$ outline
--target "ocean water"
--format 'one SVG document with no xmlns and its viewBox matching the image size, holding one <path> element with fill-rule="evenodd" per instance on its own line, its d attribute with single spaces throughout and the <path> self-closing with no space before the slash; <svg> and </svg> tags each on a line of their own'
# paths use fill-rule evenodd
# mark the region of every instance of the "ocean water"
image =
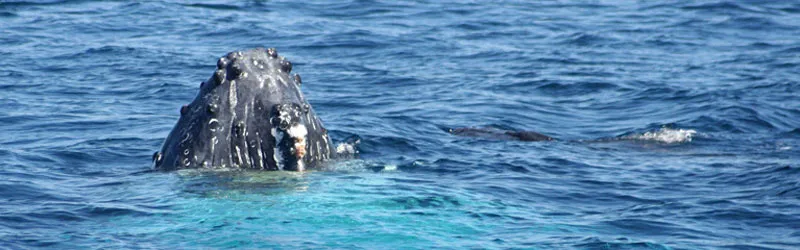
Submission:
<svg viewBox="0 0 800 250">
<path fill-rule="evenodd" d="M 140 1 L 0 1 L 0 248 L 19 249 L 218 248 L 469 249 L 799 249 L 800 241 L 800 1 L 320 1 Z M 217 58 L 232 50 L 272 46 L 294 63 L 294 71 L 303 76 L 305 93 L 336 141 L 356 135 L 362 138 L 360 159 L 333 162 L 323 169 L 305 172 L 151 171 L 151 158 L 179 117 L 179 107 L 195 98 L 200 82 L 212 75 Z M 446 128 L 481 127 L 534 131 L 555 137 L 556 141 L 526 142 L 452 136 Z"/>
</svg>

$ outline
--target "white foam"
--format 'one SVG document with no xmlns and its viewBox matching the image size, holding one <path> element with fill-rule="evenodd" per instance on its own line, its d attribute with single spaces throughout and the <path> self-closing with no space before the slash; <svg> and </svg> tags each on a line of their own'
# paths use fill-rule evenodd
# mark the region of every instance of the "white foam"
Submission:
<svg viewBox="0 0 800 250">
<path fill-rule="evenodd" d="M 397 169 L 397 165 L 396 165 L 389 164 L 384 166 L 384 171 L 396 171 Z"/>
<path fill-rule="evenodd" d="M 625 136 L 626 139 L 642 140 L 651 141 L 656 141 L 666 143 L 678 143 L 691 142 L 693 137 L 698 131 L 691 129 L 680 129 L 662 128 L 657 131 L 646 132 L 642 134 L 637 135 Z"/>
<path fill-rule="evenodd" d="M 338 144 L 336 148 L 336 153 L 339 154 L 353 155 L 357 153 L 357 150 L 356 150 L 354 145 L 353 144 L 345 143 L 340 143 L 342 144 Z"/>
</svg>

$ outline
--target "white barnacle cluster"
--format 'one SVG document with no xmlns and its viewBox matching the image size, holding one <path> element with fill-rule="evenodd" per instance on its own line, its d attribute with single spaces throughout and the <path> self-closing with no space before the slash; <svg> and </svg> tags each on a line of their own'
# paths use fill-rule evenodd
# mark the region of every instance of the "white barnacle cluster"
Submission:
<svg viewBox="0 0 800 250">
<path fill-rule="evenodd" d="M 279 144 L 284 138 L 286 136 L 293 140 L 294 155 L 297 161 L 297 171 L 304 171 L 305 167 L 303 159 L 306 154 L 307 142 L 307 136 L 308 132 L 306 127 L 302 124 L 296 124 L 283 131 L 274 127 L 271 132 L 276 142 L 273 152 L 274 152 L 273 157 L 280 170 L 283 170 L 284 166 L 283 150 Z M 283 119 L 283 113 L 280 118 Z"/>
<path fill-rule="evenodd" d="M 306 153 L 307 141 L 306 137 L 308 132 L 306 127 L 301 124 L 297 124 L 288 129 L 287 133 L 294 141 L 295 154 L 297 161 L 298 171 L 303 171 L 304 169 L 303 158 Z"/>
</svg>

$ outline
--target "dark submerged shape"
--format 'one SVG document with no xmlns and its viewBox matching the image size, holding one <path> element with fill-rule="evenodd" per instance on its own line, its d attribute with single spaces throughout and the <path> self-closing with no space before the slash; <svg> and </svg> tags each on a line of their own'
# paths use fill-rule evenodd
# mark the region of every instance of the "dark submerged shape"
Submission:
<svg viewBox="0 0 800 250">
<path fill-rule="evenodd" d="M 217 61 L 217 69 L 210 78 L 201 84 L 199 93 L 194 101 L 180 109 L 181 117 L 163 144 L 162 149 L 153 155 L 155 169 L 166 170 L 193 168 L 227 168 L 300 171 L 317 166 L 325 160 L 331 158 L 333 152 L 327 132 L 300 90 L 300 75 L 290 75 L 292 63 L 279 55 L 275 49 L 256 48 L 251 50 L 231 52 Z"/>
<path fill-rule="evenodd" d="M 473 137 L 502 140 L 536 141 L 552 141 L 554 138 L 535 132 L 529 131 L 519 131 L 503 130 L 495 128 L 469 128 L 463 128 L 447 129 L 446 131 L 451 134 L 459 136 Z"/>
</svg>

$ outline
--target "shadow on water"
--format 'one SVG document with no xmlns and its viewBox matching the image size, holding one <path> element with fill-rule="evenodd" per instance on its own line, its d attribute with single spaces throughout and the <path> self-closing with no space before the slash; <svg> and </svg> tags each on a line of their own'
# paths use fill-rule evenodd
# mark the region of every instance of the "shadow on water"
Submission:
<svg viewBox="0 0 800 250">
<path fill-rule="evenodd" d="M 236 194 L 248 194 L 275 195 L 307 191 L 309 183 L 308 176 L 315 173 L 311 172 L 269 171 L 257 171 L 205 170 L 190 169 L 186 170 L 180 170 L 175 173 L 179 176 L 181 190 L 186 193 L 197 194 L 209 197 L 222 198 L 229 198 L 236 199 Z"/>
<path fill-rule="evenodd" d="M 313 181 L 330 177 L 345 177 L 352 174 L 375 173 L 383 171 L 393 171 L 398 168 L 393 165 L 388 165 L 375 162 L 354 159 L 333 161 L 317 169 L 303 172 L 287 171 L 268 171 L 220 169 L 216 170 L 204 169 L 186 169 L 173 172 L 178 178 L 178 188 L 184 193 L 200 195 L 204 197 L 235 199 L 241 198 L 241 195 L 261 195 L 265 196 L 280 195 L 291 195 L 308 191 Z M 152 171 L 146 171 L 151 174 L 171 174 L 166 172 Z"/>
</svg>

